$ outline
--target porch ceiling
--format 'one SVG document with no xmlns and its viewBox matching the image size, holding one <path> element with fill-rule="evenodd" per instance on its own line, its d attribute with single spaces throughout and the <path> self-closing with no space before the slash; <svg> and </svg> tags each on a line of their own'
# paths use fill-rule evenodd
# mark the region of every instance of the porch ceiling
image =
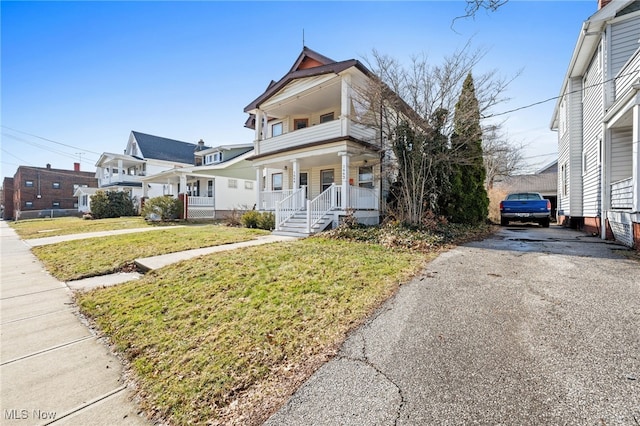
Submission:
<svg viewBox="0 0 640 426">
<path fill-rule="evenodd" d="M 364 147 L 345 142 L 319 147 L 314 149 L 293 151 L 277 155 L 262 158 L 253 162 L 254 166 L 261 166 L 278 169 L 293 168 L 292 162 L 297 160 L 299 169 L 301 170 L 325 166 L 331 166 L 341 163 L 341 153 L 349 153 L 351 163 L 367 161 L 372 163 L 377 162 L 379 158 L 379 154 Z"/>
<path fill-rule="evenodd" d="M 315 112 L 329 109 L 340 103 L 341 93 L 340 77 L 337 77 L 321 85 L 313 87 L 288 97 L 275 96 L 275 99 L 264 103 L 261 107 L 267 114 L 271 118 L 281 118 L 289 116 L 302 115 L 307 115 Z M 287 89 L 286 88 L 280 93 L 284 95 Z M 335 114 L 340 114 L 337 110 Z"/>
</svg>

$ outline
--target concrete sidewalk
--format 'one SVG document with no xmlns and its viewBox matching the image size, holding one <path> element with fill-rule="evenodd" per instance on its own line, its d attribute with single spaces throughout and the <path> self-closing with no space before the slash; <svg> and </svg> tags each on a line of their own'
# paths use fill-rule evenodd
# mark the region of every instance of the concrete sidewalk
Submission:
<svg viewBox="0 0 640 426">
<path fill-rule="evenodd" d="M 144 232 L 159 231 L 168 230 L 183 227 L 181 224 L 176 226 L 164 227 L 154 227 L 136 228 L 117 230 L 101 231 L 86 233 L 74 234 L 57 236 L 45 237 L 33 239 L 24 239 L 24 243 L 31 247 L 53 244 L 60 242 L 107 236 Z"/>
<path fill-rule="evenodd" d="M 107 347 L 79 320 L 67 287 L 46 273 L 41 263 L 33 256 L 28 247 L 5 222 L 0 221 L 1 264 L 0 279 L 0 344 L 0 416 L 2 425 L 39 425 L 52 423 L 74 425 L 139 425 L 148 424 L 138 413 L 138 407 L 131 401 L 132 393 L 122 381 L 122 368 L 118 359 L 112 355 Z"/>
</svg>

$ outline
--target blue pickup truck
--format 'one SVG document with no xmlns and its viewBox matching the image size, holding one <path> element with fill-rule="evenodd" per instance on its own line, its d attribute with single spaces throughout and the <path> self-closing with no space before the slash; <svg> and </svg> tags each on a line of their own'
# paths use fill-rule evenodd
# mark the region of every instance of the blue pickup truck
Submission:
<svg viewBox="0 0 640 426">
<path fill-rule="evenodd" d="M 549 227 L 550 223 L 551 204 L 549 200 L 543 198 L 539 193 L 528 192 L 526 193 L 514 193 L 508 194 L 506 198 L 500 202 L 501 226 L 507 226 L 510 221 L 525 222 L 536 222 L 545 227 Z"/>
</svg>

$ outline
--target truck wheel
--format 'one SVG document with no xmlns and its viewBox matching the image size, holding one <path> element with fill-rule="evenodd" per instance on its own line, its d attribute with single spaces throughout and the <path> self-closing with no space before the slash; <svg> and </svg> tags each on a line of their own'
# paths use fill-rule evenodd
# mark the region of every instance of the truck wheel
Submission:
<svg viewBox="0 0 640 426">
<path fill-rule="evenodd" d="M 546 218 L 548 219 L 543 219 L 540 223 L 542 227 L 547 228 L 549 228 L 550 224 L 550 219 Z"/>
<path fill-rule="evenodd" d="M 501 216 L 501 220 L 500 222 L 501 226 L 507 226 L 509 224 L 509 220 L 505 218 L 502 218 Z"/>
</svg>

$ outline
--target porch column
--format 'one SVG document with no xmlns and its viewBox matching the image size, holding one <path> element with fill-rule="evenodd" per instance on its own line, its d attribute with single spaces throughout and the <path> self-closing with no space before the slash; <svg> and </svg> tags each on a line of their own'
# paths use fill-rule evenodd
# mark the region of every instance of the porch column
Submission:
<svg viewBox="0 0 640 426">
<path fill-rule="evenodd" d="M 340 118 L 341 122 L 341 136 L 347 136 L 350 134 L 351 112 L 351 97 L 352 93 L 351 84 L 351 75 L 347 74 L 342 77 L 341 84 L 341 114 Z"/>
<path fill-rule="evenodd" d="M 179 193 L 182 193 L 187 194 L 187 179 L 185 175 L 180 175 L 179 180 L 179 185 L 180 185 L 179 189 Z"/>
<path fill-rule="evenodd" d="M 352 155 L 346 152 L 342 152 L 337 155 L 341 156 L 342 162 L 342 185 L 341 209 L 345 210 L 349 207 L 350 203 L 349 197 L 350 193 L 349 188 L 349 174 L 350 156 Z"/>
<path fill-rule="evenodd" d="M 257 166 L 256 168 L 255 166 L 256 172 L 256 209 L 259 210 L 263 210 L 262 207 L 262 193 L 263 187 L 262 189 L 263 177 L 263 167 L 261 166 Z"/>
<path fill-rule="evenodd" d="M 297 159 L 293 159 L 295 160 L 291 160 L 292 166 L 292 190 L 297 190 L 299 186 L 299 164 Z"/>
<path fill-rule="evenodd" d="M 123 171 L 123 160 L 119 159 L 117 163 L 118 165 L 118 173 L 119 177 L 118 181 L 122 182 L 124 180 L 121 176 L 121 175 Z"/>
<path fill-rule="evenodd" d="M 636 94 L 636 103 L 633 107 L 632 130 L 632 138 L 633 142 L 632 149 L 632 185 L 633 183 L 632 192 L 633 197 L 632 210 L 634 212 L 640 212 L 640 94 Z"/>
<path fill-rule="evenodd" d="M 256 111 L 256 133 L 254 147 L 255 155 L 260 154 L 260 141 L 265 139 L 266 133 L 264 125 L 264 112 L 260 109 Z"/>
</svg>

